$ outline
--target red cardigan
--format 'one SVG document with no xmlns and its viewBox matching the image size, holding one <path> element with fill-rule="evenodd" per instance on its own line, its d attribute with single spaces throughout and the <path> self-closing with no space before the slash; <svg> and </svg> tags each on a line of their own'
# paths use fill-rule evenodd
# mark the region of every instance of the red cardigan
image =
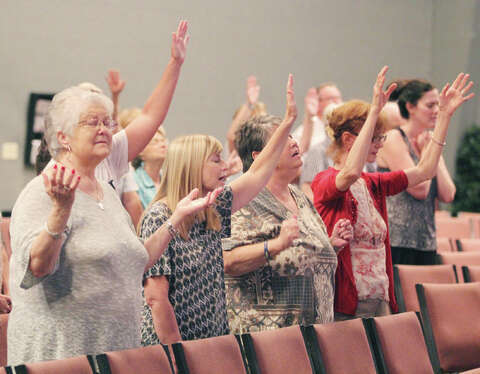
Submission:
<svg viewBox="0 0 480 374">
<path fill-rule="evenodd" d="M 314 205 L 321 216 L 327 228 L 329 236 L 331 235 L 335 224 L 340 218 L 346 218 L 350 220 L 352 225 L 356 223 L 357 217 L 357 202 L 349 190 L 342 192 L 337 189 L 335 180 L 339 170 L 330 167 L 316 176 L 311 185 L 314 196 Z M 386 202 L 386 196 L 394 195 L 403 191 L 408 187 L 408 179 L 403 170 L 385 173 L 362 173 L 361 177 L 365 180 L 366 184 L 376 208 L 383 218 L 387 226 L 387 233 L 385 241 L 386 257 L 386 270 L 389 281 L 389 291 L 390 306 L 393 312 L 397 313 L 398 309 L 394 293 L 392 258 L 389 238 Z M 335 276 L 336 281 L 335 290 L 335 311 L 345 314 L 354 315 L 357 307 L 358 299 L 358 293 L 356 289 L 351 259 L 351 252 L 348 244 L 338 255 L 338 265 Z"/>
</svg>

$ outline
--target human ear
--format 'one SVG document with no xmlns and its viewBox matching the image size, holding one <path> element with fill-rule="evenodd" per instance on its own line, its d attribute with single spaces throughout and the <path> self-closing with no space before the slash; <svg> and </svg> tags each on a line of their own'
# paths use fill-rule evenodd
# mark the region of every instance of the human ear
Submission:
<svg viewBox="0 0 480 374">
<path fill-rule="evenodd" d="M 252 151 L 252 159 L 255 160 L 256 158 L 260 153 L 261 152 L 256 151 Z"/>
</svg>

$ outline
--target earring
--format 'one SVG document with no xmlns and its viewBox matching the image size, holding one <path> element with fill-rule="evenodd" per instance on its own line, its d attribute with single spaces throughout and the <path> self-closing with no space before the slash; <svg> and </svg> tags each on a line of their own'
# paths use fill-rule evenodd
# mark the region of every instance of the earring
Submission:
<svg viewBox="0 0 480 374">
<path fill-rule="evenodd" d="M 70 154 L 72 152 L 71 148 L 69 144 L 67 144 L 66 147 L 67 150 Z"/>
</svg>

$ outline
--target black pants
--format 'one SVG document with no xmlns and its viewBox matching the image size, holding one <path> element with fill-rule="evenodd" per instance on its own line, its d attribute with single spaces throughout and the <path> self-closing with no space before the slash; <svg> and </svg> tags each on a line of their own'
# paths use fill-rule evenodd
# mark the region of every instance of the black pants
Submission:
<svg viewBox="0 0 480 374">
<path fill-rule="evenodd" d="M 393 264 L 414 265 L 436 265 L 436 251 L 421 251 L 416 249 L 400 247 L 395 247 L 391 246 L 392 256 L 392 260 Z"/>
</svg>

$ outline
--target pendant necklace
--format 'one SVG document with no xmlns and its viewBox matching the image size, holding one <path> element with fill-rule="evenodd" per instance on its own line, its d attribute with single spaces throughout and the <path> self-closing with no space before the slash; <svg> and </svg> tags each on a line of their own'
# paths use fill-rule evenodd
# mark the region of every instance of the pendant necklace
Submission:
<svg viewBox="0 0 480 374">
<path fill-rule="evenodd" d="M 95 181 L 96 186 L 95 184 L 96 196 L 97 204 L 101 210 L 104 210 L 104 207 L 101 201 L 100 202 L 100 198 L 98 188 L 98 183 L 99 182 Z"/>
</svg>

